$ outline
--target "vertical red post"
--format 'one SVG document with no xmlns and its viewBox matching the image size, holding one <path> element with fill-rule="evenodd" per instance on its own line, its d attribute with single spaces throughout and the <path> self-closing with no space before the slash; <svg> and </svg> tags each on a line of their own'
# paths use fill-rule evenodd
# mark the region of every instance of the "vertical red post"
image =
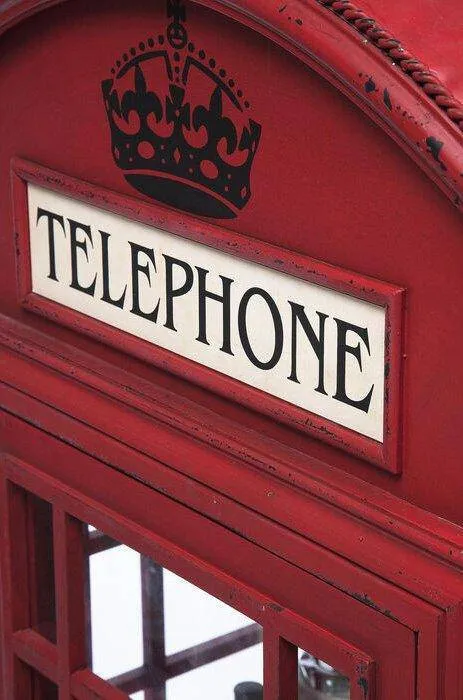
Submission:
<svg viewBox="0 0 463 700">
<path fill-rule="evenodd" d="M 298 700 L 297 667 L 297 647 L 287 641 L 279 635 L 277 630 L 272 627 L 264 626 L 264 692 L 265 700 Z"/>
<path fill-rule="evenodd" d="M 0 480 L 0 526 L 2 534 L 0 541 L 0 570 L 2 593 L 1 600 L 3 692 L 5 698 L 21 698 L 21 700 L 32 700 L 31 672 L 27 667 L 14 657 L 13 648 L 13 632 L 30 626 L 29 614 L 30 608 L 29 573 L 27 549 L 24 545 L 27 541 L 27 528 L 26 523 L 27 501 L 25 492 L 9 482 L 2 473 Z M 18 542 L 24 546 L 17 547 Z"/>
<path fill-rule="evenodd" d="M 70 677 L 73 672 L 86 666 L 87 661 L 86 636 L 85 585 L 85 548 L 81 523 L 67 514 L 59 508 L 55 507 L 53 515 L 54 536 L 57 636 L 59 655 L 59 700 L 70 700 Z"/>
</svg>

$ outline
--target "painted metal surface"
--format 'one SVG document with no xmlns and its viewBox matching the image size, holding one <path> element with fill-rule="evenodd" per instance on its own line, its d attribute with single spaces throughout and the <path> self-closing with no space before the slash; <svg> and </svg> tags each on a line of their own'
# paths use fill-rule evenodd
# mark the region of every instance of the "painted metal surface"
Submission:
<svg viewBox="0 0 463 700">
<path fill-rule="evenodd" d="M 1 463 L 3 684 L 5 699 L 31 697 L 31 667 L 59 686 L 60 700 L 123 697 L 86 669 L 85 570 L 79 521 L 93 522 L 110 537 L 126 542 L 248 614 L 264 627 L 266 700 L 295 699 L 294 646 L 308 647 L 353 679 L 354 700 L 460 700 L 463 690 L 461 459 L 461 393 L 463 365 L 456 360 L 461 339 L 461 206 L 463 161 L 457 36 L 461 34 L 461 8 L 446 4 L 446 16 L 431 2 L 423 2 L 407 24 L 403 8 L 384 2 L 287 2 L 206 0 L 168 4 L 167 20 L 164 3 L 70 0 L 63 2 L 20 0 L 0 5 L 2 64 L 0 87 L 10 102 L 0 117 L 0 227 L 3 272 L 0 277 Z M 404 327 L 401 342 L 391 343 L 393 392 L 385 391 L 396 452 L 372 458 L 352 435 L 325 436 L 326 424 L 307 432 L 264 395 L 254 402 L 241 386 L 196 382 L 196 370 L 186 359 L 179 377 L 167 357 L 154 364 L 122 335 L 30 295 L 30 262 L 24 240 L 27 218 L 24 179 L 41 180 L 49 189 L 67 188 L 106 209 L 199 240 L 221 240 L 221 246 L 259 264 L 273 250 L 273 266 L 317 275 L 338 269 L 338 284 L 345 289 L 351 270 L 357 279 L 374 278 L 373 297 L 382 279 L 406 300 L 395 307 L 396 328 Z M 31 569 L 28 557 L 37 550 L 27 520 L 25 489 L 48 501 L 53 511 L 57 644 L 33 625 L 46 603 L 36 593 L 50 569 Z M 160 59 L 165 62 L 164 81 L 152 83 Z M 14 550 L 17 539 L 29 546 Z"/>
</svg>

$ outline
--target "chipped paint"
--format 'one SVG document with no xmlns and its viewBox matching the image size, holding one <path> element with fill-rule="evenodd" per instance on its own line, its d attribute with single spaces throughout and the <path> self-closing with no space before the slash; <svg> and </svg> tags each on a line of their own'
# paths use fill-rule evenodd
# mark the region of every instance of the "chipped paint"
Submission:
<svg viewBox="0 0 463 700">
<path fill-rule="evenodd" d="M 392 111 L 393 108 L 392 105 L 390 94 L 387 88 L 385 88 L 383 92 L 383 101 L 389 111 Z"/>
<path fill-rule="evenodd" d="M 361 689 L 362 690 L 364 699 L 367 700 L 368 696 L 369 689 L 368 684 L 368 679 L 363 676 L 357 680 L 357 684 Z"/>
<path fill-rule="evenodd" d="M 432 136 L 426 138 L 427 151 L 431 154 L 435 161 L 439 163 L 439 164 L 444 170 L 446 167 L 443 163 L 441 159 L 441 152 L 444 146 L 443 142 Z"/>
</svg>

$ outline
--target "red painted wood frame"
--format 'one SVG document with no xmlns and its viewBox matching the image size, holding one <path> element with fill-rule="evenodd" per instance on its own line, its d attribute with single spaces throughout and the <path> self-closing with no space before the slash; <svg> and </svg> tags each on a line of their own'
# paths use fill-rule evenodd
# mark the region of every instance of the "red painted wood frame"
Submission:
<svg viewBox="0 0 463 700">
<path fill-rule="evenodd" d="M 127 544 L 244 613 L 264 627 L 264 650 L 265 698 L 297 699 L 296 655 L 298 646 L 326 660 L 351 679 L 351 700 L 370 700 L 389 697 L 379 691 L 390 692 L 394 685 L 396 700 L 414 697 L 415 671 L 415 647 L 413 634 L 397 622 L 301 571 L 228 529 L 88 457 L 24 425 L 29 445 L 47 451 L 47 461 L 62 464 L 63 456 L 73 468 L 92 474 L 93 491 L 111 483 L 112 503 L 100 501 L 67 485 L 60 480 L 16 458 L 4 456 L 1 461 L 2 530 L 6 534 L 2 544 L 3 626 L 4 678 L 5 696 L 14 700 L 30 700 L 29 666 L 59 686 L 59 698 L 118 700 L 127 697 L 93 675 L 87 667 L 84 592 L 84 539 L 81 522 L 91 522 L 111 537 Z M 57 645 L 50 642 L 31 626 L 27 548 L 17 549 L 16 538 L 24 533 L 27 514 L 23 489 L 52 503 L 57 627 Z M 358 637 L 365 640 L 374 629 L 379 684 L 375 678 L 375 664 L 370 655 L 326 628 L 335 628 L 334 619 L 340 615 L 340 603 L 351 628 L 358 626 Z M 393 681 L 394 667 L 405 661 L 408 665 Z M 243 561 L 248 561 L 248 572 L 240 568 Z M 317 624 L 311 621 L 310 609 L 318 620 Z M 144 513 L 136 521 L 133 512 Z M 295 575 L 300 585 L 294 586 Z"/>
<path fill-rule="evenodd" d="M 101 511 L 95 524 L 120 540 L 119 533 L 106 528 L 107 513 L 120 510 L 122 523 L 132 522 L 137 532 L 150 530 L 166 540 L 175 542 L 194 558 L 209 562 L 246 586 L 271 593 L 272 601 L 303 616 L 363 651 L 377 662 L 376 689 L 382 699 L 413 697 L 413 687 L 421 700 L 460 700 L 463 680 L 459 673 L 462 657 L 463 583 L 456 564 L 461 548 L 457 528 L 398 503 L 364 485 L 356 497 L 347 481 L 341 490 L 316 477 L 295 489 L 281 482 L 278 476 L 256 470 L 176 431 L 177 449 L 174 453 L 167 428 L 107 396 L 101 382 L 99 392 L 89 391 L 71 374 L 49 369 L 15 353 L 3 350 L 0 358 L 7 373 L 7 383 L 0 385 L 0 434 L 3 450 L 27 464 L 34 464 L 52 479 L 60 481 L 63 492 L 79 493 Z M 85 416 L 77 420 L 54 408 L 52 397 L 66 392 L 73 406 L 85 404 Z M 196 518 L 220 525 L 221 537 L 197 537 Z M 118 438 L 118 426 L 126 425 L 129 415 L 134 446 Z M 181 463 L 185 447 L 189 462 L 195 465 L 195 478 L 186 477 Z M 17 483 L 45 498 L 48 493 L 23 480 Z M 89 414 L 105 418 L 99 428 L 88 425 Z M 11 340 L 20 351 L 28 348 L 11 330 Z M 137 539 L 122 537 L 128 544 L 143 552 Z M 151 446 L 139 437 L 157 435 Z M 164 464 L 148 454 L 161 454 Z M 138 474 L 137 481 L 120 473 Z M 8 637 L 2 646 L 10 654 Z M 104 429 L 105 420 L 113 429 Z M 37 372 L 43 380 L 37 385 Z M 175 504 L 186 506 L 175 511 Z"/>
<path fill-rule="evenodd" d="M 265 414 L 365 459 L 393 473 L 401 472 L 401 441 L 402 331 L 404 307 L 404 289 L 376 280 L 232 232 L 184 214 L 115 193 L 19 159 L 12 161 L 12 182 L 20 301 L 25 308 L 118 348 Z M 57 303 L 32 292 L 27 191 L 28 181 L 94 206 L 218 249 L 224 252 L 384 307 L 386 311 L 384 439 L 381 443 L 217 372 Z"/>
</svg>

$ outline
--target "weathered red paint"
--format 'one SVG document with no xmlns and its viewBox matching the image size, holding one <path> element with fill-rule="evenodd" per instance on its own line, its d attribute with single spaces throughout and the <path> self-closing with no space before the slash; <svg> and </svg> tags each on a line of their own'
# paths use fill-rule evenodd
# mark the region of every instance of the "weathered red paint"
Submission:
<svg viewBox="0 0 463 700">
<path fill-rule="evenodd" d="M 127 697 L 86 670 L 85 558 L 80 521 L 93 523 L 109 537 L 124 542 L 246 613 L 264 627 L 265 700 L 295 699 L 295 645 L 308 649 L 350 676 L 354 700 L 459 700 L 463 693 L 463 539 L 460 494 L 462 490 L 460 399 L 463 371 L 459 356 L 461 340 L 461 223 L 463 156 L 460 111 L 462 95 L 458 59 L 462 11 L 454 2 L 438 13 L 434 3 L 422 3 L 410 22 L 411 8 L 380 0 L 360 3 L 288 0 L 199 0 L 190 3 L 193 27 L 240 77 L 265 130 L 252 178 L 253 198 L 238 216 L 223 227 L 156 204 L 129 188 L 112 161 L 98 86 L 118 54 L 156 25 L 160 3 L 19 0 L 0 5 L 1 91 L 9 100 L 0 117 L 0 228 L 3 273 L 0 277 L 1 459 L 0 467 L 2 699 L 42 700 L 44 690 L 34 677 L 35 670 L 59 686 L 59 700 Z M 147 352 L 142 343 L 31 295 L 25 229 L 24 180 L 38 181 L 137 220 L 165 225 L 174 232 L 259 260 L 313 280 L 329 266 L 353 271 L 357 279 L 375 278 L 374 290 L 363 289 L 364 298 L 391 304 L 390 441 L 382 451 L 349 434 L 350 453 L 344 450 L 343 429 L 327 440 L 314 420 L 309 431 L 300 430 L 300 416 L 251 390 L 162 352 Z M 27 520 L 27 490 L 53 505 L 57 630 L 56 645 L 35 629 L 38 617 L 37 580 L 28 567 L 35 550 Z M 347 289 L 352 274 L 339 272 L 339 289 Z M 405 290 L 391 298 L 390 288 Z"/>
</svg>

